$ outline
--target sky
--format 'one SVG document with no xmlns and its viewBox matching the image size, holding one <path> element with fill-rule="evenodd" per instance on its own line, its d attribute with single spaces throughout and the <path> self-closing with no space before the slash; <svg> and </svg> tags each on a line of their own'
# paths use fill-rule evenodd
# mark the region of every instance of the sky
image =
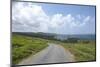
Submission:
<svg viewBox="0 0 100 67">
<path fill-rule="evenodd" d="M 12 32 L 42 32 L 49 33 L 66 34 L 95 34 L 95 23 L 96 25 L 95 19 L 96 21 L 95 16 L 95 6 L 85 6 L 79 5 L 57 4 L 40 3 L 28 2 L 13 2 L 12 5 Z"/>
</svg>

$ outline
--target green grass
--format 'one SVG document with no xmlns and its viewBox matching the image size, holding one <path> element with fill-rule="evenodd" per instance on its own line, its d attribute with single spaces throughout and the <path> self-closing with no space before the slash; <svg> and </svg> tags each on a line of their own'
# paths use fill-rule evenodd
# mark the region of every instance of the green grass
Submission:
<svg viewBox="0 0 100 67">
<path fill-rule="evenodd" d="M 75 43 L 64 43 L 62 44 L 64 48 L 68 50 L 75 56 L 75 60 L 78 61 L 92 61 L 96 60 L 96 53 L 95 55 L 96 51 L 95 53 L 96 48 L 95 45 L 95 41 L 91 41 L 88 43 L 81 42 Z"/>
<path fill-rule="evenodd" d="M 75 57 L 75 61 L 91 61 L 96 60 L 96 50 L 95 52 L 96 49 L 95 44 L 96 46 L 95 41 L 91 41 L 87 42 L 89 41 L 84 41 L 82 40 L 76 43 L 66 43 L 59 41 L 54 40 L 50 40 L 39 38 L 25 36 L 23 35 L 13 34 L 12 39 L 12 57 L 13 55 L 12 60 L 13 64 L 17 64 L 18 63 L 25 58 L 33 54 L 33 55 L 40 51 L 48 46 L 47 43 L 56 43 L 63 46 L 63 47 L 71 52 Z"/>
<path fill-rule="evenodd" d="M 22 35 L 14 34 L 13 33 L 12 40 L 12 60 L 13 64 L 17 64 L 18 63 L 23 59 L 31 55 L 32 53 L 34 55 L 35 54 L 43 49 L 48 46 L 47 43 L 48 42 L 44 39 L 38 38 L 34 38 Z"/>
</svg>

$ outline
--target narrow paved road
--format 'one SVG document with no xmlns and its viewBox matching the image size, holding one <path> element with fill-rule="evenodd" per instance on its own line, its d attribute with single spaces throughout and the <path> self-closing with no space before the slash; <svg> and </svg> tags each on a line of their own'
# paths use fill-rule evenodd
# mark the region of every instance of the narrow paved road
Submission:
<svg viewBox="0 0 100 67">
<path fill-rule="evenodd" d="M 19 63 L 19 65 L 33 64 L 39 64 L 50 63 L 54 63 L 67 62 L 73 62 L 74 61 L 73 56 L 69 51 L 65 50 L 62 46 L 56 44 L 50 43 L 48 44 L 49 46 L 43 50 L 39 52 L 35 55 L 31 56 L 28 58 Z"/>
</svg>

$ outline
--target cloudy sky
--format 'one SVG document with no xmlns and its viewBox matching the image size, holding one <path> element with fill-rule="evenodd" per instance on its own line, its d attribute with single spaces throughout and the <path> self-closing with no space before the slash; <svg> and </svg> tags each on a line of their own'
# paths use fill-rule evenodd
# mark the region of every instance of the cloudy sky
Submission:
<svg viewBox="0 0 100 67">
<path fill-rule="evenodd" d="M 12 31 L 15 32 L 42 32 L 49 33 L 66 34 L 94 34 L 95 32 L 95 7 L 93 6 L 85 6 L 73 5 L 69 5 L 53 4 L 48 4 L 40 3 L 24 2 L 13 2 L 12 7 Z"/>
</svg>

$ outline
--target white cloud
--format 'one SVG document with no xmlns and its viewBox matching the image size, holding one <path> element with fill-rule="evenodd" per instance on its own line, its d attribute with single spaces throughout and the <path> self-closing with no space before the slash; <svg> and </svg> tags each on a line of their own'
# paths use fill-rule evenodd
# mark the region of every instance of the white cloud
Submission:
<svg viewBox="0 0 100 67">
<path fill-rule="evenodd" d="M 29 30 L 34 31 L 38 31 L 43 29 L 39 27 L 41 27 L 41 25 L 42 25 L 49 20 L 47 20 L 48 18 L 48 17 L 42 9 L 42 7 L 37 5 L 33 5 L 32 3 L 27 3 L 19 2 L 21 3 L 17 3 L 13 4 L 12 13 L 12 23 L 13 23 L 12 27 L 16 29 L 13 29 L 13 31 L 17 31 L 15 30 L 20 28 L 20 25 L 21 26 L 23 26 L 21 28 L 25 29 L 27 30 L 25 31 L 31 31 Z M 16 24 L 17 22 L 17 26 Z M 19 24 L 23 24 L 21 25 Z M 22 31 L 24 31 L 23 29 Z M 18 28 L 15 28 L 16 27 Z"/>
<path fill-rule="evenodd" d="M 64 15 L 60 13 L 56 13 L 51 16 L 47 15 L 43 9 L 42 6 L 31 3 L 22 2 L 18 2 L 14 3 L 13 1 L 12 14 L 12 31 L 21 32 L 50 32 L 55 33 L 53 32 L 58 33 L 60 33 L 62 28 L 62 32 L 64 28 L 64 30 L 70 30 L 70 31 L 74 29 L 75 31 L 75 29 L 79 29 L 80 27 L 80 29 L 87 25 L 87 23 L 91 22 L 91 18 L 92 17 L 88 16 L 83 17 L 83 15 L 79 14 L 75 16 L 71 15 L 73 14 L 68 14 Z M 66 31 L 65 32 L 66 34 Z"/>
<path fill-rule="evenodd" d="M 84 20 L 84 22 L 87 22 L 91 19 L 90 16 L 87 16 Z"/>
</svg>

